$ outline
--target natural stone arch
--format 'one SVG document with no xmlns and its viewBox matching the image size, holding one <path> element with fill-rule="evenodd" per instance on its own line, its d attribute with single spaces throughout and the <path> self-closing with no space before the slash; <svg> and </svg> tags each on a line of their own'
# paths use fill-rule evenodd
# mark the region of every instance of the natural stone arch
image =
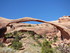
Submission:
<svg viewBox="0 0 70 53">
<path fill-rule="evenodd" d="M 61 31 L 61 37 L 63 38 L 70 39 L 70 30 L 63 26 L 56 24 L 48 22 L 41 20 L 33 18 L 27 17 L 23 18 L 14 20 L 8 24 L 15 23 L 23 22 L 30 21 L 35 21 L 39 22 L 48 23 L 54 26 L 59 30 Z"/>
<path fill-rule="evenodd" d="M 8 26 L 13 23 L 17 23 L 29 21 L 35 21 L 39 22 L 48 23 L 54 26 L 59 30 L 61 31 L 61 37 L 63 38 L 70 39 L 70 30 L 66 28 L 63 26 L 56 24 L 48 22 L 41 20 L 33 18 L 28 17 L 24 17 L 26 18 L 23 18 L 12 20 L 5 24 L 6 25 L 1 26 L 0 30 L 7 27 Z"/>
</svg>

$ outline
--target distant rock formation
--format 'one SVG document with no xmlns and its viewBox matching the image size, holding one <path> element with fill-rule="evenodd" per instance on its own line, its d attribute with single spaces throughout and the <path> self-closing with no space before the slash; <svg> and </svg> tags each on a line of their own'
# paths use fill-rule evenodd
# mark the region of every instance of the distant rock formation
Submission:
<svg viewBox="0 0 70 53">
<path fill-rule="evenodd" d="M 5 34 L 8 33 L 16 31 L 20 31 L 23 30 L 24 32 L 24 30 L 28 31 L 32 31 L 40 35 L 45 35 L 43 34 L 50 36 L 51 34 L 52 38 L 55 34 L 56 35 L 61 39 L 63 40 L 64 39 L 70 39 L 70 16 L 64 16 L 60 18 L 56 21 L 54 22 L 50 21 L 52 22 L 48 22 L 41 20 L 37 19 L 28 17 L 21 18 L 19 19 L 15 19 L 13 20 L 0 17 L 0 37 L 4 37 Z M 42 22 L 42 24 L 32 24 L 20 23 L 23 22 L 27 22 L 28 21 L 33 21 Z"/>
</svg>

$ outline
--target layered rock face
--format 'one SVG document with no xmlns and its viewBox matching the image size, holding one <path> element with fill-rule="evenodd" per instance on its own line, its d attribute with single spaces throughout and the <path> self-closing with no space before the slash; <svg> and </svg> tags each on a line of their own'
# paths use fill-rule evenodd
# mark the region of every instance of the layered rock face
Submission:
<svg viewBox="0 0 70 53">
<path fill-rule="evenodd" d="M 0 17 L 0 35 L 4 36 L 4 34 L 11 33 L 15 31 L 32 31 L 36 33 L 36 34 L 50 36 L 52 37 L 56 35 L 60 38 L 58 39 L 63 39 L 61 40 L 66 39 L 68 39 L 69 41 L 70 37 L 70 16 L 64 16 L 60 18 L 56 21 L 52 22 L 53 21 L 49 22 L 48 22 L 36 19 L 28 17 L 23 18 L 19 19 L 12 20 Z M 33 21 L 42 22 L 42 24 L 32 24 L 20 23 L 22 22 L 26 22 L 27 21 Z M 4 31 L 3 32 L 3 30 L 4 30 Z"/>
<path fill-rule="evenodd" d="M 64 16 L 60 18 L 59 19 L 60 24 L 61 23 L 66 22 L 70 22 L 70 16 Z"/>
</svg>

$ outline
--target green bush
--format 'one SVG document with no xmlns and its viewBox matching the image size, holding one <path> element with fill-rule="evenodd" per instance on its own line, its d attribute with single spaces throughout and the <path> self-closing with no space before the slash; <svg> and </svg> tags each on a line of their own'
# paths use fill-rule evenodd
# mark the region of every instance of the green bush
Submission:
<svg viewBox="0 0 70 53">
<path fill-rule="evenodd" d="M 6 38 L 13 36 L 13 34 L 12 33 L 8 33 L 6 34 L 5 35 Z"/>
<path fill-rule="evenodd" d="M 5 37 L 9 37 L 14 36 L 14 37 L 18 35 L 19 36 L 20 36 L 24 33 L 20 31 L 16 31 L 14 32 L 5 34 Z"/>
<path fill-rule="evenodd" d="M 20 42 L 13 41 L 11 47 L 17 50 L 20 50 L 18 49 L 22 48 L 22 43 Z"/>
<path fill-rule="evenodd" d="M 31 25 L 28 25 L 28 27 L 31 27 Z"/>
<path fill-rule="evenodd" d="M 14 36 L 15 37 L 14 40 L 13 40 L 11 45 L 9 46 L 17 50 L 21 48 L 22 47 L 22 43 L 18 41 L 21 39 L 21 36 L 23 33 L 19 31 L 14 31 L 16 32 L 6 34 L 5 38 L 6 36 L 6 38 L 9 37 Z M 1 46 L 3 46 L 1 42 L 0 45 Z"/>
<path fill-rule="evenodd" d="M 19 43 L 20 37 L 18 36 L 16 36 L 14 40 L 13 39 L 11 47 L 17 50 L 21 48 L 22 47 L 22 43 L 20 41 Z"/>
<path fill-rule="evenodd" d="M 36 36 L 34 37 L 38 39 L 42 38 L 42 36 L 37 34 L 33 35 Z"/>
<path fill-rule="evenodd" d="M 14 40 L 16 42 L 20 42 L 18 41 L 22 38 L 21 37 L 17 35 Z"/>
<path fill-rule="evenodd" d="M 12 33 L 14 34 L 12 35 L 17 36 L 17 35 L 20 36 L 24 33 L 20 31 L 16 31 Z"/>
<path fill-rule="evenodd" d="M 56 42 L 58 37 L 56 35 L 53 39 L 55 43 Z"/>
<path fill-rule="evenodd" d="M 1 41 L 0 43 L 0 47 L 5 47 L 5 46 Z"/>
<path fill-rule="evenodd" d="M 51 43 L 49 41 L 45 40 L 44 40 L 42 44 L 42 49 L 41 53 L 53 53 L 53 48 L 51 47 Z"/>
</svg>

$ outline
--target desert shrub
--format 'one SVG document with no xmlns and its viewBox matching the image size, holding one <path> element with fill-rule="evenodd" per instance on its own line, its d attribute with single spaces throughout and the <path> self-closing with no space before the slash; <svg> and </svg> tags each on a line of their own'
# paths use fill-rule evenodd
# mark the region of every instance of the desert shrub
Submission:
<svg viewBox="0 0 70 53">
<path fill-rule="evenodd" d="M 20 50 L 18 49 L 22 48 L 22 43 L 20 42 L 14 42 L 16 41 L 12 42 L 12 43 L 11 47 L 17 50 Z"/>
<path fill-rule="evenodd" d="M 64 44 L 60 44 L 57 48 L 61 53 L 70 53 L 70 46 Z"/>
<path fill-rule="evenodd" d="M 0 43 L 0 47 L 5 47 L 5 46 L 1 41 Z"/>
<path fill-rule="evenodd" d="M 14 34 L 12 35 L 17 36 L 17 35 L 20 36 L 24 33 L 20 31 L 16 31 L 12 33 Z"/>
<path fill-rule="evenodd" d="M 27 31 L 29 34 L 34 35 L 35 35 L 35 32 L 31 31 Z"/>
<path fill-rule="evenodd" d="M 6 34 L 5 38 L 6 36 L 6 38 L 12 36 L 14 36 L 14 40 L 12 42 L 11 46 L 9 47 L 11 47 L 18 50 L 18 49 L 22 47 L 22 43 L 18 41 L 21 39 L 21 36 L 23 33 L 19 31 L 14 31 L 16 32 Z M 2 44 L 1 45 L 2 47 Z"/>
<path fill-rule="evenodd" d="M 56 42 L 58 37 L 56 35 L 53 39 L 54 42 Z"/>
<path fill-rule="evenodd" d="M 13 34 L 12 33 L 8 33 L 6 34 L 5 35 L 6 38 L 13 36 Z"/>
<path fill-rule="evenodd" d="M 39 45 L 37 46 L 41 46 L 41 42 L 37 40 L 39 39 L 39 35 L 37 35 L 38 37 L 35 37 L 36 33 L 35 35 L 31 35 L 32 39 L 36 41 L 35 42 Z"/>
<path fill-rule="evenodd" d="M 19 43 L 20 37 L 18 36 L 16 36 L 14 40 L 13 39 L 11 47 L 17 50 L 21 48 L 22 47 L 22 43 L 20 41 Z"/>
<path fill-rule="evenodd" d="M 18 35 L 19 36 L 20 36 L 24 33 L 20 31 L 16 31 L 14 32 L 5 34 L 5 37 L 9 37 L 14 36 L 14 37 Z"/>
<path fill-rule="evenodd" d="M 37 34 L 33 35 L 36 36 L 34 37 L 38 39 L 42 38 L 42 36 Z"/>
<path fill-rule="evenodd" d="M 31 27 L 30 23 L 28 26 L 29 27 Z"/>
<path fill-rule="evenodd" d="M 42 49 L 41 53 L 53 53 L 53 48 L 51 47 L 51 43 L 49 41 L 45 40 L 44 40 L 41 47 L 42 47 L 41 51 Z"/>
<path fill-rule="evenodd" d="M 17 35 L 17 37 L 16 35 L 14 41 L 16 42 L 20 42 L 18 41 L 22 38 L 21 37 Z"/>
</svg>

